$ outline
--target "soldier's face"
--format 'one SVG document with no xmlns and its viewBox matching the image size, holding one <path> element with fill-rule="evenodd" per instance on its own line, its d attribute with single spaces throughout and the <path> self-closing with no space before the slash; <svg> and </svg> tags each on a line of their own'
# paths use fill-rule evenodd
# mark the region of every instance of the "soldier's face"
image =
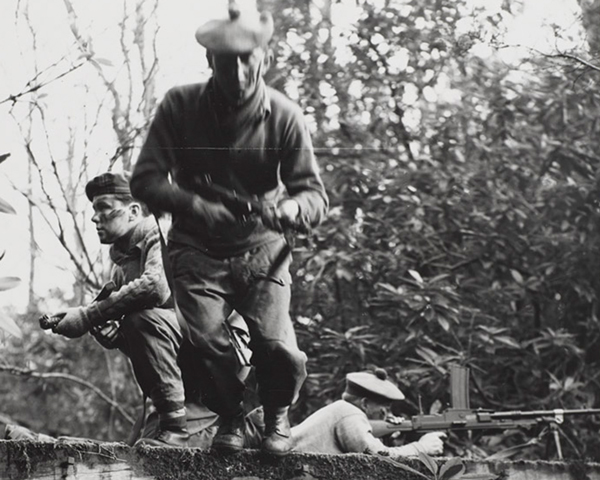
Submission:
<svg viewBox="0 0 600 480">
<path fill-rule="evenodd" d="M 132 203 L 127 205 L 113 195 L 107 194 L 94 197 L 93 202 L 94 215 L 92 217 L 92 221 L 96 226 L 97 234 L 102 244 L 111 244 L 129 232 L 135 225 L 135 221 L 138 216 L 136 212 L 141 207 L 136 203 Z"/>
<path fill-rule="evenodd" d="M 213 70 L 214 79 L 221 91 L 229 102 L 234 105 L 239 105 L 243 103 L 255 92 L 259 80 L 266 68 L 268 60 L 264 48 L 256 48 L 253 50 L 242 54 L 216 53 L 209 54 L 209 62 Z"/>
<path fill-rule="evenodd" d="M 390 415 L 391 411 L 391 403 L 383 403 L 369 399 L 365 399 L 364 405 L 364 409 L 365 413 L 369 419 L 384 420 Z"/>
</svg>

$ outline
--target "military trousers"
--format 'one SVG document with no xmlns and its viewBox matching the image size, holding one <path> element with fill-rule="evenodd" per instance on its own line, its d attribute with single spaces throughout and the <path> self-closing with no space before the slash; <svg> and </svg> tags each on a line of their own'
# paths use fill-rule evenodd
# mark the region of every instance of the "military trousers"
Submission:
<svg viewBox="0 0 600 480">
<path fill-rule="evenodd" d="M 153 308 L 138 311 L 125 316 L 120 323 L 120 328 L 123 338 L 119 349 L 128 356 L 132 364 L 134 374 L 139 385 L 145 395 L 150 398 L 157 412 L 162 413 L 170 412 L 182 408 L 184 404 L 184 390 L 180 368 L 177 363 L 177 357 L 183 338 L 182 333 L 173 309 Z"/>
<path fill-rule="evenodd" d="M 169 255 L 173 276 L 174 297 L 182 317 L 184 334 L 194 348 L 193 362 L 197 373 L 202 400 L 208 408 L 224 417 L 231 417 L 241 413 L 245 385 L 238 375 L 240 364 L 224 324 L 234 308 L 242 316 L 247 325 L 250 336 L 251 362 L 255 369 L 259 400 L 264 406 L 281 407 L 290 405 L 296 397 L 306 377 L 306 355 L 299 350 L 289 310 L 291 293 L 290 254 L 280 261 L 285 242 L 282 238 L 234 257 L 214 258 L 191 246 L 170 242 Z"/>
</svg>

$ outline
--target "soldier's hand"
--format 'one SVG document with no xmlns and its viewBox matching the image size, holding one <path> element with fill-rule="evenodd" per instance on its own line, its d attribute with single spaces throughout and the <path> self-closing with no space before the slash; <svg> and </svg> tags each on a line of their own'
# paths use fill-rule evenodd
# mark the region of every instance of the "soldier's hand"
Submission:
<svg viewBox="0 0 600 480">
<path fill-rule="evenodd" d="M 397 425 L 400 424 L 405 421 L 405 418 L 401 416 L 397 416 L 390 414 L 385 417 L 385 421 L 389 423 Z"/>
<path fill-rule="evenodd" d="M 90 332 L 91 334 L 100 345 L 107 349 L 114 349 L 120 347 L 119 343 L 121 339 L 121 334 L 119 330 L 120 325 L 118 321 L 110 320 L 101 326 L 92 328 Z"/>
<path fill-rule="evenodd" d="M 232 212 L 222 203 L 205 200 L 198 196 L 195 195 L 192 206 L 192 215 L 197 218 L 203 220 L 208 228 L 212 228 L 221 223 L 231 223 L 236 222 L 236 218 Z"/>
<path fill-rule="evenodd" d="M 419 446 L 423 452 L 429 455 L 440 455 L 443 453 L 444 445 L 443 440 L 448 436 L 443 432 L 431 432 L 422 436 L 418 441 Z"/>
<path fill-rule="evenodd" d="M 59 322 L 52 327 L 52 332 L 71 338 L 76 338 L 80 337 L 91 330 L 91 325 L 85 315 L 84 309 L 81 307 L 74 307 L 66 310 L 63 317 L 61 318 Z"/>
<path fill-rule="evenodd" d="M 299 204 L 293 199 L 288 199 L 281 200 L 276 206 L 266 209 L 262 216 L 263 223 L 270 229 L 281 232 L 287 227 L 295 225 L 299 214 Z"/>
</svg>

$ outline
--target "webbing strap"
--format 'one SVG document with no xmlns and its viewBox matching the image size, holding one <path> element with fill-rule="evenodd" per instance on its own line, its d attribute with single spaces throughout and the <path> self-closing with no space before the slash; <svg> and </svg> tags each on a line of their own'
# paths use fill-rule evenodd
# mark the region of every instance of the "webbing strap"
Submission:
<svg viewBox="0 0 600 480">
<path fill-rule="evenodd" d="M 167 283 L 171 292 L 176 318 L 182 330 L 185 334 L 189 333 L 185 320 L 179 309 L 176 299 L 171 262 L 168 256 L 167 243 L 161 228 L 158 216 L 154 215 L 157 225 L 161 246 L 161 255 Z M 185 336 L 189 338 L 189 334 Z"/>
</svg>

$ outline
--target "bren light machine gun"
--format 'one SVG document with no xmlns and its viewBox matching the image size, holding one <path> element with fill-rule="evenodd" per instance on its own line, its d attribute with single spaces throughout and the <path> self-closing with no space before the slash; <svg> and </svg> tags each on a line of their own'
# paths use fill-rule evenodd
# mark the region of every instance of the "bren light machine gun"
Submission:
<svg viewBox="0 0 600 480">
<path fill-rule="evenodd" d="M 451 392 L 451 407 L 440 414 L 420 414 L 396 423 L 380 420 L 370 420 L 374 437 L 382 437 L 395 432 L 407 432 L 424 433 L 433 431 L 500 430 L 523 428 L 527 428 L 542 424 L 549 425 L 555 441 L 558 459 L 563 459 L 559 435 L 558 425 L 562 424 L 566 416 L 571 416 L 600 414 L 600 409 L 580 409 L 568 410 L 562 409 L 523 411 L 495 411 L 483 409 L 471 409 L 469 403 L 469 391 L 468 386 L 469 368 L 456 365 L 452 365 L 450 370 Z"/>
</svg>

